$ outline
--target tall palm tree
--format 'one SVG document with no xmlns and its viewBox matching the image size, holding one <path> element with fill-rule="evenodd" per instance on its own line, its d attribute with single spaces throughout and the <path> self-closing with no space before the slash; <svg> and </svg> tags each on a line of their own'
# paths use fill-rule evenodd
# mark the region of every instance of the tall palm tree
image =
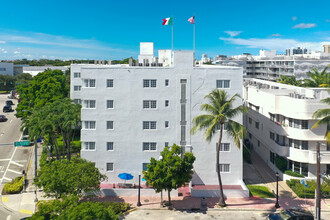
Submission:
<svg viewBox="0 0 330 220">
<path fill-rule="evenodd" d="M 317 68 L 313 68 L 313 70 L 306 73 L 309 78 L 304 80 L 304 84 L 302 84 L 302 86 L 307 87 L 330 87 L 330 73 L 326 71 L 328 67 L 325 67 L 320 73 Z"/>
<path fill-rule="evenodd" d="M 246 109 L 243 105 L 233 108 L 233 104 L 237 98 L 240 98 L 239 94 L 236 94 L 229 99 L 228 95 L 225 91 L 216 89 L 209 94 L 204 97 L 210 103 L 202 104 L 200 109 L 207 112 L 208 114 L 199 115 L 194 118 L 192 122 L 194 126 L 191 130 L 192 135 L 199 130 L 205 130 L 204 134 L 207 141 L 210 142 L 212 138 L 216 133 L 220 126 L 220 133 L 216 151 L 216 164 L 217 164 L 216 168 L 219 184 L 219 189 L 220 193 L 219 204 L 221 207 L 225 207 L 226 205 L 224 198 L 222 183 L 220 172 L 220 149 L 223 133 L 225 122 L 227 125 L 226 130 L 229 135 L 233 138 L 236 145 L 240 148 L 240 141 L 243 137 L 243 134 L 245 130 L 242 125 L 232 120 L 236 116 L 246 111 Z"/>
<path fill-rule="evenodd" d="M 320 109 L 316 111 L 313 115 L 313 118 L 317 119 L 320 118 L 322 118 L 314 124 L 312 128 L 313 129 L 322 125 L 326 125 L 327 127 L 325 134 L 325 137 L 328 144 L 330 144 L 330 108 L 326 108 L 328 109 Z M 321 102 L 325 103 L 329 105 L 330 105 L 330 98 L 325 98 L 327 99 L 322 99 Z"/>
</svg>

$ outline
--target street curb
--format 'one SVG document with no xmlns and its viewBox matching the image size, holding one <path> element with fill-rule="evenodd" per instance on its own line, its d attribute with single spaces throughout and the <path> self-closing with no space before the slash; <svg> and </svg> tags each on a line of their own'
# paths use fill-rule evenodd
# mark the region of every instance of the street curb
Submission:
<svg viewBox="0 0 330 220">
<path fill-rule="evenodd" d="M 175 208 L 171 211 L 210 211 L 214 212 L 223 211 L 265 211 L 274 212 L 282 210 L 285 210 L 283 209 L 248 209 L 240 208 L 242 209 L 236 208 L 237 209 L 225 208 L 215 208 L 197 209 L 190 209 L 192 208 L 186 209 L 175 209 Z M 137 210 L 171 210 L 167 208 L 158 208 L 140 207 L 138 208 L 136 207 Z M 324 210 L 323 208 L 322 212 L 330 212 L 330 210 Z M 294 209 L 297 210 L 307 210 L 305 209 Z"/>
</svg>

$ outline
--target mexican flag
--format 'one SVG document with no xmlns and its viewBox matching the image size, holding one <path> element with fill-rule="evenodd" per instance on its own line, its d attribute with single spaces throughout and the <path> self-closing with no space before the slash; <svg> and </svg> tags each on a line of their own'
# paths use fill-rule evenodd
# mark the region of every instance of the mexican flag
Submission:
<svg viewBox="0 0 330 220">
<path fill-rule="evenodd" d="M 173 18 L 171 17 L 163 19 L 162 18 L 163 22 L 162 25 L 173 25 Z"/>
</svg>

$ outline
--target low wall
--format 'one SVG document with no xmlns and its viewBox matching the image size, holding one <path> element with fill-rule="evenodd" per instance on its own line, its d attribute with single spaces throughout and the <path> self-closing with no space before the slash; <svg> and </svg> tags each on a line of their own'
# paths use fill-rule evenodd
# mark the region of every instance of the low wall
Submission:
<svg viewBox="0 0 330 220">
<path fill-rule="evenodd" d="M 309 181 L 312 180 L 316 180 L 316 178 L 301 177 L 295 177 L 285 174 L 283 174 L 283 181 L 294 179 L 301 180 Z"/>
<path fill-rule="evenodd" d="M 100 193 L 98 194 L 101 196 L 137 196 L 138 194 L 138 189 L 125 189 L 115 188 L 113 189 L 101 189 Z M 140 189 L 141 196 L 145 196 L 160 197 L 161 195 L 161 193 L 156 193 L 154 189 Z M 171 192 L 171 196 L 176 197 L 178 196 L 178 190 L 172 190 Z M 167 191 L 163 191 L 163 196 L 168 194 Z"/>
</svg>

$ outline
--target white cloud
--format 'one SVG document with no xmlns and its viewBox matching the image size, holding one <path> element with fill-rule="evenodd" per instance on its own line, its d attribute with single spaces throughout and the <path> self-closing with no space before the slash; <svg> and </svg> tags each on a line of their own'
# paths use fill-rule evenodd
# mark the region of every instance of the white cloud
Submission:
<svg viewBox="0 0 330 220">
<path fill-rule="evenodd" d="M 293 16 L 292 19 L 292 21 L 295 21 L 299 18 L 297 16 Z"/>
<path fill-rule="evenodd" d="M 4 41 L 0 41 L 0 44 L 5 44 L 7 42 Z"/>
<path fill-rule="evenodd" d="M 14 51 L 14 54 L 20 54 L 22 52 L 18 51 Z"/>
<path fill-rule="evenodd" d="M 270 38 L 250 38 L 246 39 L 240 38 L 226 38 L 220 37 L 219 39 L 229 43 L 232 44 L 238 45 L 245 46 L 248 48 L 260 48 L 271 50 L 285 51 L 287 49 L 293 47 L 302 47 L 307 48 L 313 50 L 322 50 L 322 45 L 326 44 L 330 44 L 330 41 L 314 42 L 308 42 L 298 41 L 294 39 L 290 39 Z"/>
<path fill-rule="evenodd" d="M 318 26 L 314 23 L 302 23 L 298 24 L 292 27 L 292 28 L 296 29 L 294 28 L 303 29 L 312 28 Z"/>
<path fill-rule="evenodd" d="M 270 36 L 274 37 L 278 37 L 283 36 L 281 34 L 277 33 L 273 34 Z"/>
<path fill-rule="evenodd" d="M 9 52 L 7 51 L 3 51 L 4 54 L 7 54 Z"/>
<path fill-rule="evenodd" d="M 326 19 L 326 22 L 330 22 L 330 19 Z"/>
<path fill-rule="evenodd" d="M 244 31 L 223 31 L 226 33 L 231 37 L 234 37 L 239 35 Z"/>
</svg>

